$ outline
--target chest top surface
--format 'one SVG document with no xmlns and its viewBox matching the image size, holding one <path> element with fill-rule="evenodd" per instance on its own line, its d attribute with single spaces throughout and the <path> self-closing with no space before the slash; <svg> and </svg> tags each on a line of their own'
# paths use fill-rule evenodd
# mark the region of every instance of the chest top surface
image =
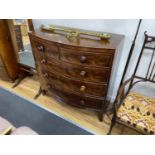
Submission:
<svg viewBox="0 0 155 155">
<path fill-rule="evenodd" d="M 123 39 L 124 37 L 123 35 L 115 34 L 111 34 L 111 38 L 106 40 L 107 39 L 101 39 L 97 37 L 91 36 L 81 35 L 79 39 L 78 39 L 75 37 L 69 39 L 66 37 L 66 33 L 59 32 L 61 33 L 55 32 L 57 33 L 49 32 L 44 32 L 39 29 L 38 29 L 34 32 L 32 32 L 32 34 L 39 38 L 43 38 L 43 39 L 57 43 L 59 43 L 65 45 L 73 46 L 78 47 L 90 48 L 103 49 L 116 49 L 117 47 Z M 95 32 L 93 31 L 88 31 L 91 32 Z M 100 33 L 102 32 L 98 32 L 96 33 Z"/>
</svg>

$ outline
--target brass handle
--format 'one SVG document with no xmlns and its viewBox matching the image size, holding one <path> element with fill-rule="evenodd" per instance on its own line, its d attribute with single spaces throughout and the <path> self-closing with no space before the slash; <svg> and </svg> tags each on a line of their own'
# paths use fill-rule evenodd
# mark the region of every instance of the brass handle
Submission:
<svg viewBox="0 0 155 155">
<path fill-rule="evenodd" d="M 44 77 L 47 78 L 49 77 L 47 72 L 46 74 L 45 72 Z"/>
<path fill-rule="evenodd" d="M 46 63 L 46 61 L 47 60 L 43 59 L 41 61 L 42 65 L 44 63 Z"/>
<path fill-rule="evenodd" d="M 38 50 L 43 52 L 44 50 L 44 46 L 41 45 L 37 46 L 37 48 Z"/>
<path fill-rule="evenodd" d="M 85 63 L 87 58 L 85 56 L 81 56 L 80 61 L 81 63 Z"/>
<path fill-rule="evenodd" d="M 86 71 L 81 71 L 80 74 L 81 76 L 85 77 L 86 73 Z"/>
<path fill-rule="evenodd" d="M 81 105 L 85 105 L 85 101 L 83 100 L 80 101 Z"/>
<path fill-rule="evenodd" d="M 86 86 L 81 86 L 80 89 L 81 92 L 84 92 L 86 90 Z"/>
</svg>

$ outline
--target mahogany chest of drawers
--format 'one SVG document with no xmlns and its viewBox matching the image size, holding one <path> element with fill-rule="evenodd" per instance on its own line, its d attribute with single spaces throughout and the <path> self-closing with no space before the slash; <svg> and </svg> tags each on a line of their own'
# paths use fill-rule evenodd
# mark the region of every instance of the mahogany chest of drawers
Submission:
<svg viewBox="0 0 155 155">
<path fill-rule="evenodd" d="M 116 51 L 116 49 L 122 39 L 122 35 L 114 35 L 108 40 L 100 40 L 99 38 L 87 37 L 82 37 L 79 39 L 68 40 L 64 34 L 60 34 L 45 32 L 41 32 L 39 29 L 38 31 L 29 33 L 30 39 L 35 60 L 40 80 L 41 85 L 41 89 L 45 91 L 49 94 L 53 96 L 57 99 L 69 104 L 79 107 L 83 108 L 87 108 L 99 111 L 100 120 L 102 120 L 103 116 L 107 106 L 107 94 L 111 72 Z"/>
</svg>

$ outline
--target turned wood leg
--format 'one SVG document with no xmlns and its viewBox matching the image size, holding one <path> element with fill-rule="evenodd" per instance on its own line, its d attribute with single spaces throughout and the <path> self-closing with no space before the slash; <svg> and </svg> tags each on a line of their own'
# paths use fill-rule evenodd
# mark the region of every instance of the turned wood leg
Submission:
<svg viewBox="0 0 155 155">
<path fill-rule="evenodd" d="M 102 123 L 103 121 L 103 119 L 104 115 L 103 117 L 104 113 L 106 113 L 108 105 L 108 102 L 105 100 L 104 102 L 103 100 L 102 109 L 99 113 L 99 119 Z"/>
<path fill-rule="evenodd" d="M 41 95 L 42 91 L 41 87 L 40 87 L 37 94 L 34 96 L 34 99 L 36 99 Z"/>
<path fill-rule="evenodd" d="M 38 92 L 34 97 L 34 99 L 37 99 L 41 94 L 44 95 L 46 94 L 46 91 L 41 89 L 41 87 L 40 87 Z"/>
<path fill-rule="evenodd" d="M 42 90 L 42 94 L 43 96 L 46 95 L 46 91 L 44 90 Z"/>
<path fill-rule="evenodd" d="M 27 77 L 27 74 L 25 73 L 20 73 L 18 79 L 17 79 L 12 87 L 13 88 L 14 88 L 19 85 L 22 80 Z"/>
</svg>

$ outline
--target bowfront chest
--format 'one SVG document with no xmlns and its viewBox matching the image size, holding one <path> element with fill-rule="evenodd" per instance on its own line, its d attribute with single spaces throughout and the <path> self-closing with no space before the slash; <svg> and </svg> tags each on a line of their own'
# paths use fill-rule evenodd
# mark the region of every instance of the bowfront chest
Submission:
<svg viewBox="0 0 155 155">
<path fill-rule="evenodd" d="M 107 104 L 107 95 L 110 78 L 116 51 L 116 49 L 123 37 L 119 35 L 114 35 L 108 40 L 100 40 L 99 38 L 87 37 L 81 37 L 78 39 L 67 39 L 64 34 L 60 34 L 45 32 L 41 32 L 39 29 L 38 31 L 29 33 L 30 38 L 33 52 L 38 73 L 41 85 L 41 89 L 56 98 L 56 99 L 75 106 L 82 108 L 86 108 L 95 110 L 99 112 L 100 120 L 103 118 L 103 114 L 106 110 Z"/>
</svg>

